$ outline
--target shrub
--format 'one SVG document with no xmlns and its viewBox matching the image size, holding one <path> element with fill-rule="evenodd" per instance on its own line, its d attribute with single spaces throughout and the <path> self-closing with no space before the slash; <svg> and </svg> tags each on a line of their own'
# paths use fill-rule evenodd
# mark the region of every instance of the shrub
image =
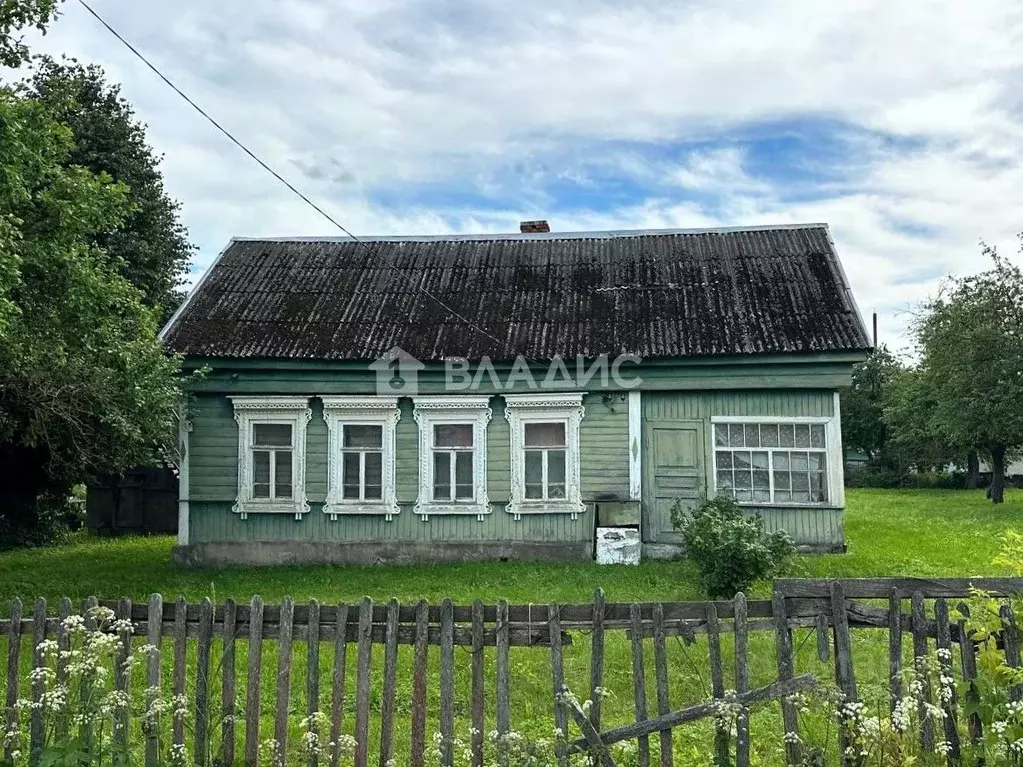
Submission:
<svg viewBox="0 0 1023 767">
<path fill-rule="evenodd" d="M 792 541 L 784 532 L 764 533 L 761 515 L 748 515 L 731 499 L 719 497 L 706 501 L 692 513 L 677 500 L 671 511 L 673 525 L 680 531 L 687 554 L 698 567 L 702 586 L 710 597 L 732 598 L 737 592 L 747 590 L 753 583 L 782 571 L 795 551 Z"/>
</svg>

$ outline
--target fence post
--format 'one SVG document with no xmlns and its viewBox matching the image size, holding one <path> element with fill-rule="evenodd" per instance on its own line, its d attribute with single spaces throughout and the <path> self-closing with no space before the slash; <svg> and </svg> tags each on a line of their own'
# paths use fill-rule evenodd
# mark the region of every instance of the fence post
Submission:
<svg viewBox="0 0 1023 767">
<path fill-rule="evenodd" d="M 658 710 L 660 716 L 671 712 L 665 629 L 664 606 L 659 602 L 654 605 L 653 620 L 653 628 Z M 672 729 L 660 730 L 660 767 L 673 767 L 673 740 Z"/>
<path fill-rule="evenodd" d="M 604 621 L 605 595 L 603 589 L 599 588 L 595 590 L 593 605 L 591 641 L 590 692 L 591 708 L 589 714 L 590 721 L 596 731 L 600 730 L 601 709 L 603 686 L 604 666 Z"/>
<path fill-rule="evenodd" d="M 483 767 L 484 753 L 484 719 L 485 701 L 484 690 L 485 680 L 484 673 L 485 667 L 484 644 L 484 604 L 478 599 L 473 602 L 471 616 L 472 648 L 472 659 L 471 663 L 472 683 L 471 695 L 472 699 L 471 767 Z"/>
<path fill-rule="evenodd" d="M 416 604 L 413 668 L 411 745 L 412 767 L 423 767 L 425 756 L 426 696 L 429 628 L 429 605 L 425 600 L 421 600 Z"/>
<path fill-rule="evenodd" d="M 979 694 L 976 684 L 977 673 L 976 658 L 976 649 L 973 641 L 969 634 L 967 624 L 970 614 L 968 606 L 964 603 L 959 603 L 958 610 L 963 618 L 958 622 L 961 662 L 964 679 L 967 683 L 966 699 L 975 710 L 979 703 Z M 968 718 L 968 729 L 971 740 L 974 744 L 979 743 L 982 737 L 982 724 L 979 713 L 973 713 Z"/>
<path fill-rule="evenodd" d="M 347 633 L 349 606 L 343 603 L 339 603 L 336 608 L 336 617 L 334 639 L 334 663 L 332 675 L 330 742 L 335 744 L 331 751 L 331 767 L 337 767 L 340 760 L 340 740 L 345 702 L 347 639 Z"/>
<path fill-rule="evenodd" d="M 380 767 L 386 767 L 393 755 L 393 740 L 395 701 L 397 685 L 398 625 L 400 605 L 396 599 L 392 598 L 388 605 L 386 620 L 383 687 L 382 691 L 379 760 Z"/>
<path fill-rule="evenodd" d="M 161 682 L 161 673 L 163 605 L 161 594 L 153 593 L 149 600 L 147 616 L 147 642 L 151 647 L 147 660 L 147 688 L 146 703 L 149 708 L 160 694 Z M 160 722 L 158 718 L 150 723 L 150 731 L 146 734 L 145 757 L 145 767 L 156 767 L 160 764 L 159 743 Z"/>
<path fill-rule="evenodd" d="M 222 655 L 221 659 L 222 671 L 222 705 L 223 709 L 221 751 L 221 760 L 224 765 L 234 764 L 235 744 L 235 718 L 237 714 L 236 697 L 236 637 L 237 605 L 234 599 L 229 598 L 225 601 L 223 612 Z"/>
<path fill-rule="evenodd" d="M 249 610 L 249 639 L 247 673 L 245 719 L 245 761 L 251 767 L 258 765 L 259 753 L 260 686 L 262 663 L 263 609 L 263 602 L 260 596 L 254 595 L 251 600 Z"/>
<path fill-rule="evenodd" d="M 307 637 L 306 636 L 307 652 L 306 716 L 311 717 L 319 712 L 320 662 L 319 652 L 320 638 L 320 605 L 316 599 L 311 599 L 308 606 Z M 315 751 L 310 750 L 308 763 L 310 767 L 317 767 L 318 759 Z M 317 725 L 312 728 L 318 737 L 323 736 Z"/>
<path fill-rule="evenodd" d="M 838 581 L 833 581 L 830 586 L 834 632 L 836 681 L 843 696 L 843 706 L 858 703 L 858 695 L 854 672 L 851 641 L 843 585 Z M 852 744 L 849 736 L 848 717 L 843 710 L 840 714 L 840 743 L 843 763 L 856 765 L 861 763 L 862 759 L 859 755 L 848 756 L 848 750 Z"/>
<path fill-rule="evenodd" d="M 179 596 L 175 604 L 175 615 L 173 631 L 174 641 L 172 680 L 172 688 L 174 699 L 172 707 L 172 741 L 174 745 L 184 747 L 184 726 L 187 707 L 179 705 L 184 697 L 186 688 L 187 614 L 187 603 L 183 597 Z"/>
<path fill-rule="evenodd" d="M 356 744 L 354 762 L 356 767 L 367 767 L 368 753 L 371 656 L 372 650 L 372 624 L 373 602 L 366 596 L 360 602 L 359 611 L 356 680 Z"/>
<path fill-rule="evenodd" d="M 898 589 L 893 587 L 890 592 L 888 610 L 889 646 L 889 674 L 890 696 L 890 709 L 893 713 L 903 694 L 902 681 L 902 623 L 901 600 Z"/>
<path fill-rule="evenodd" d="M 928 650 L 926 618 L 924 608 L 924 599 L 921 591 L 917 591 L 912 594 L 911 600 L 915 677 L 919 683 L 917 696 L 918 714 L 921 724 L 921 745 L 924 750 L 929 752 L 934 750 L 933 723 L 928 713 L 927 704 L 930 700 L 931 690 L 928 676 L 924 667 Z"/>
<path fill-rule="evenodd" d="M 725 692 L 724 677 L 721 652 L 718 615 L 716 605 L 712 602 L 707 602 L 705 606 L 705 612 L 708 640 L 708 652 L 711 669 L 712 693 L 715 699 L 723 701 Z M 715 728 L 715 746 L 716 762 L 719 767 L 727 767 L 730 763 L 730 739 L 728 730 L 718 724 Z"/>
<path fill-rule="evenodd" d="M 196 657 L 195 686 L 195 720 L 194 737 L 195 763 L 200 767 L 207 765 L 210 714 L 209 699 L 209 681 L 211 662 L 211 650 L 214 618 L 213 607 L 209 598 L 205 598 L 200 607 L 198 642 Z"/>
<path fill-rule="evenodd" d="M 556 729 L 562 734 L 555 741 L 555 753 L 558 765 L 564 767 L 566 760 L 564 740 L 567 736 L 567 720 L 565 710 L 559 703 L 558 698 L 565 690 L 561 631 L 559 609 L 557 603 L 551 603 L 548 608 L 548 625 L 550 640 L 550 653 L 554 702 L 554 717 Z"/>
<path fill-rule="evenodd" d="M 775 630 L 776 655 L 778 678 L 780 682 L 788 681 L 794 677 L 794 664 L 792 656 L 792 639 L 787 617 L 787 609 L 784 594 L 775 587 L 772 594 L 772 614 Z M 796 706 L 786 695 L 780 699 L 785 739 L 786 764 L 798 764 L 801 758 L 801 749 L 798 740 L 798 714 Z"/>
<path fill-rule="evenodd" d="M 441 646 L 440 695 L 440 728 L 443 739 L 441 753 L 443 767 L 449 767 L 453 764 L 454 752 L 454 684 L 453 605 L 450 599 L 444 599 L 441 605 L 441 613 L 440 642 Z"/>
<path fill-rule="evenodd" d="M 632 666 L 635 718 L 638 723 L 647 719 L 645 692 L 645 679 L 642 642 L 643 638 L 643 630 L 639 603 L 631 603 L 630 608 L 630 618 L 632 638 Z M 637 740 L 638 744 L 637 759 L 639 767 L 648 767 L 650 758 L 649 743 L 648 736 L 642 735 Z"/>
<path fill-rule="evenodd" d="M 749 691 L 748 648 L 748 607 L 745 595 L 740 592 L 735 595 L 733 603 L 734 627 L 734 642 L 735 686 L 737 694 L 741 696 Z M 737 724 L 736 759 L 736 767 L 750 767 L 749 710 L 745 705 L 739 713 Z"/>
<path fill-rule="evenodd" d="M 940 597 L 935 603 L 936 635 L 940 673 L 939 693 L 945 716 L 943 721 L 946 743 L 949 749 L 947 754 L 950 767 L 958 764 L 961 756 L 961 749 L 956 718 L 958 708 L 953 673 L 949 612 L 946 600 Z"/>
</svg>

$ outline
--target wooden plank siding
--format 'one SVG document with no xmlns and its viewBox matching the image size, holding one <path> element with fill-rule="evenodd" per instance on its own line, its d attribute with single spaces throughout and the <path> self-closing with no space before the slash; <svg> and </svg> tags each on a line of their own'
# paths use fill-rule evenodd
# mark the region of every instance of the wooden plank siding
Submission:
<svg viewBox="0 0 1023 767">
<path fill-rule="evenodd" d="M 510 434 L 501 397 L 491 397 L 493 416 L 487 428 L 487 481 L 492 513 L 481 523 L 473 516 L 432 517 L 425 523 L 411 512 L 418 490 L 418 430 L 410 398 L 399 399 L 401 417 L 396 428 L 396 485 L 401 512 L 391 523 L 378 516 L 348 516 L 332 522 L 321 510 L 327 491 L 327 430 L 317 393 L 353 391 L 353 373 L 300 370 L 257 369 L 240 372 L 236 384 L 217 375 L 199 387 L 209 389 L 216 383 L 220 392 L 198 393 L 192 403 L 190 443 L 190 542 L 303 541 L 537 541 L 582 542 L 592 540 L 594 523 L 593 502 L 606 497 L 629 498 L 628 405 L 626 394 L 615 394 L 606 402 L 603 393 L 593 392 L 584 395 L 585 416 L 581 423 L 580 481 L 587 512 L 574 521 L 566 515 L 525 516 L 518 522 L 503 510 L 510 494 L 509 459 Z M 306 486 L 311 509 L 300 521 L 289 515 L 251 515 L 246 521 L 231 512 L 237 489 L 238 435 L 228 391 L 272 394 L 301 393 L 311 396 L 312 418 L 308 425 L 306 449 Z M 642 397 L 643 420 L 690 419 L 704 421 L 707 440 L 711 439 L 710 416 L 767 415 L 790 416 L 832 416 L 833 389 L 740 390 L 655 392 L 644 390 Z M 840 545 L 843 539 L 841 509 L 760 509 L 768 529 L 785 529 L 799 544 Z M 321 385 L 333 375 L 339 378 L 333 390 Z M 747 379 L 755 386 L 758 376 Z M 622 373 L 635 374 L 625 366 Z"/>
</svg>

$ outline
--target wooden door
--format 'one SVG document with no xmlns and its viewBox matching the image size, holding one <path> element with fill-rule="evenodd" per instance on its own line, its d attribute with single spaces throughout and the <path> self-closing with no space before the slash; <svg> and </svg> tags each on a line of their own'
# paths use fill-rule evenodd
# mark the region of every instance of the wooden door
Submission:
<svg viewBox="0 0 1023 767">
<path fill-rule="evenodd" d="M 652 420 L 644 423 L 643 471 L 643 541 L 653 543 L 678 543 L 680 539 L 671 522 L 671 508 L 678 501 L 691 508 L 697 506 L 705 496 L 705 476 L 703 458 L 705 448 L 703 422 L 694 420 Z"/>
</svg>

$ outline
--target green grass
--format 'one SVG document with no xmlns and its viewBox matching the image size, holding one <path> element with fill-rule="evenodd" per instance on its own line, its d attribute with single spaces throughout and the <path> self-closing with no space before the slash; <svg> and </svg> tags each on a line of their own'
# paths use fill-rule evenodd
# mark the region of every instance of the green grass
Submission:
<svg viewBox="0 0 1023 767">
<path fill-rule="evenodd" d="M 288 594 L 300 602 L 314 597 L 326 602 L 353 601 L 365 595 L 381 602 L 393 596 L 403 601 L 451 598 L 457 603 L 505 598 L 512 602 L 588 602 L 597 586 L 604 588 L 610 602 L 700 599 L 694 570 L 688 563 L 647 561 L 637 567 L 503 562 L 415 566 L 235 568 L 183 570 L 170 565 L 172 537 L 129 538 L 102 540 L 84 537 L 68 545 L 45 549 L 21 550 L 0 554 L 0 600 L 59 596 L 145 599 L 154 591 L 172 597 L 249 600 L 256 593 L 273 602 Z M 792 568 L 796 577 L 855 577 L 888 575 L 951 576 L 993 574 L 990 562 L 998 547 L 998 536 L 1007 528 L 1023 529 L 1023 490 L 1009 490 L 1006 503 L 996 507 L 985 499 L 982 492 L 856 489 L 847 491 L 846 533 L 848 554 L 799 557 Z M 766 595 L 768 586 L 762 583 L 754 593 Z"/>
<path fill-rule="evenodd" d="M 66 595 L 75 600 L 91 595 L 109 599 L 125 596 L 142 602 L 154 591 L 172 597 L 249 600 L 256 593 L 273 603 L 288 594 L 301 602 L 314 597 L 326 603 L 355 600 L 366 594 L 379 602 L 394 596 L 405 602 L 425 598 L 435 602 L 448 596 L 458 603 L 505 598 L 514 603 L 588 602 L 599 585 L 613 602 L 701 599 L 693 567 L 685 562 L 645 562 L 637 567 L 604 567 L 588 564 L 492 563 L 406 567 L 307 567 L 180 570 L 169 565 L 173 540 L 166 537 L 97 540 L 83 537 L 66 546 L 0 553 L 0 602 L 44 596 L 51 601 Z M 799 557 L 792 567 L 795 577 L 920 576 L 959 576 L 997 574 L 990 562 L 999 548 L 998 536 L 1008 528 L 1023 529 L 1023 491 L 1011 489 L 1003 506 L 990 505 L 981 492 L 850 490 L 847 495 L 846 533 L 849 550 L 847 554 Z M 538 736 L 547 736 L 553 727 L 549 655 L 543 648 L 512 648 L 513 727 Z M 693 647 L 670 641 L 668 656 L 673 708 L 697 702 L 710 696 L 706 640 L 702 637 Z M 607 640 L 606 684 L 616 695 L 603 707 L 609 725 L 633 720 L 630 646 L 622 632 L 614 632 Z M 854 631 L 854 657 L 862 694 L 882 700 L 887 670 L 887 635 L 882 631 Z M 754 752 L 760 765 L 780 762 L 780 724 L 777 709 L 769 706 L 754 715 L 751 727 Z M 706 764 L 713 734 L 707 722 L 675 731 L 676 764 Z M 589 637 L 577 631 L 565 653 L 565 679 L 580 694 L 589 686 Z M 752 685 L 760 686 L 776 679 L 772 633 L 755 631 L 750 644 Z M 411 656 L 408 647 L 399 654 L 398 748 L 408 741 Z M 828 680 L 834 671 L 817 660 L 813 632 L 802 628 L 794 633 L 798 669 Z M 469 653 L 459 649 L 456 653 L 457 714 L 461 733 L 467 730 Z M 304 711 L 305 647 L 295 647 L 292 711 Z M 438 656 L 432 650 L 427 732 L 436 731 Z M 265 682 L 261 691 L 261 734 L 272 733 L 273 685 Z M 487 655 L 488 729 L 493 726 L 493 653 Z M 276 668 L 276 644 L 264 645 L 264 678 L 271 681 Z M 653 664 L 648 658 L 646 670 L 650 712 L 655 711 Z M 373 707 L 378 712 L 380 648 L 376 648 Z M 730 634 L 722 639 L 729 687 L 732 673 Z M 758 583 L 750 596 L 765 597 L 771 587 Z M 320 668 L 329 669 L 333 659 L 325 647 Z M 321 710 L 329 710 L 329 690 L 322 689 Z M 348 668 L 354 668 L 354 648 L 349 649 Z M 344 727 L 350 733 L 353 725 L 350 712 Z M 245 694 L 242 675 L 238 694 Z M 214 649 L 214 669 L 220 650 Z M 656 755 L 656 737 L 650 743 Z"/>
</svg>

